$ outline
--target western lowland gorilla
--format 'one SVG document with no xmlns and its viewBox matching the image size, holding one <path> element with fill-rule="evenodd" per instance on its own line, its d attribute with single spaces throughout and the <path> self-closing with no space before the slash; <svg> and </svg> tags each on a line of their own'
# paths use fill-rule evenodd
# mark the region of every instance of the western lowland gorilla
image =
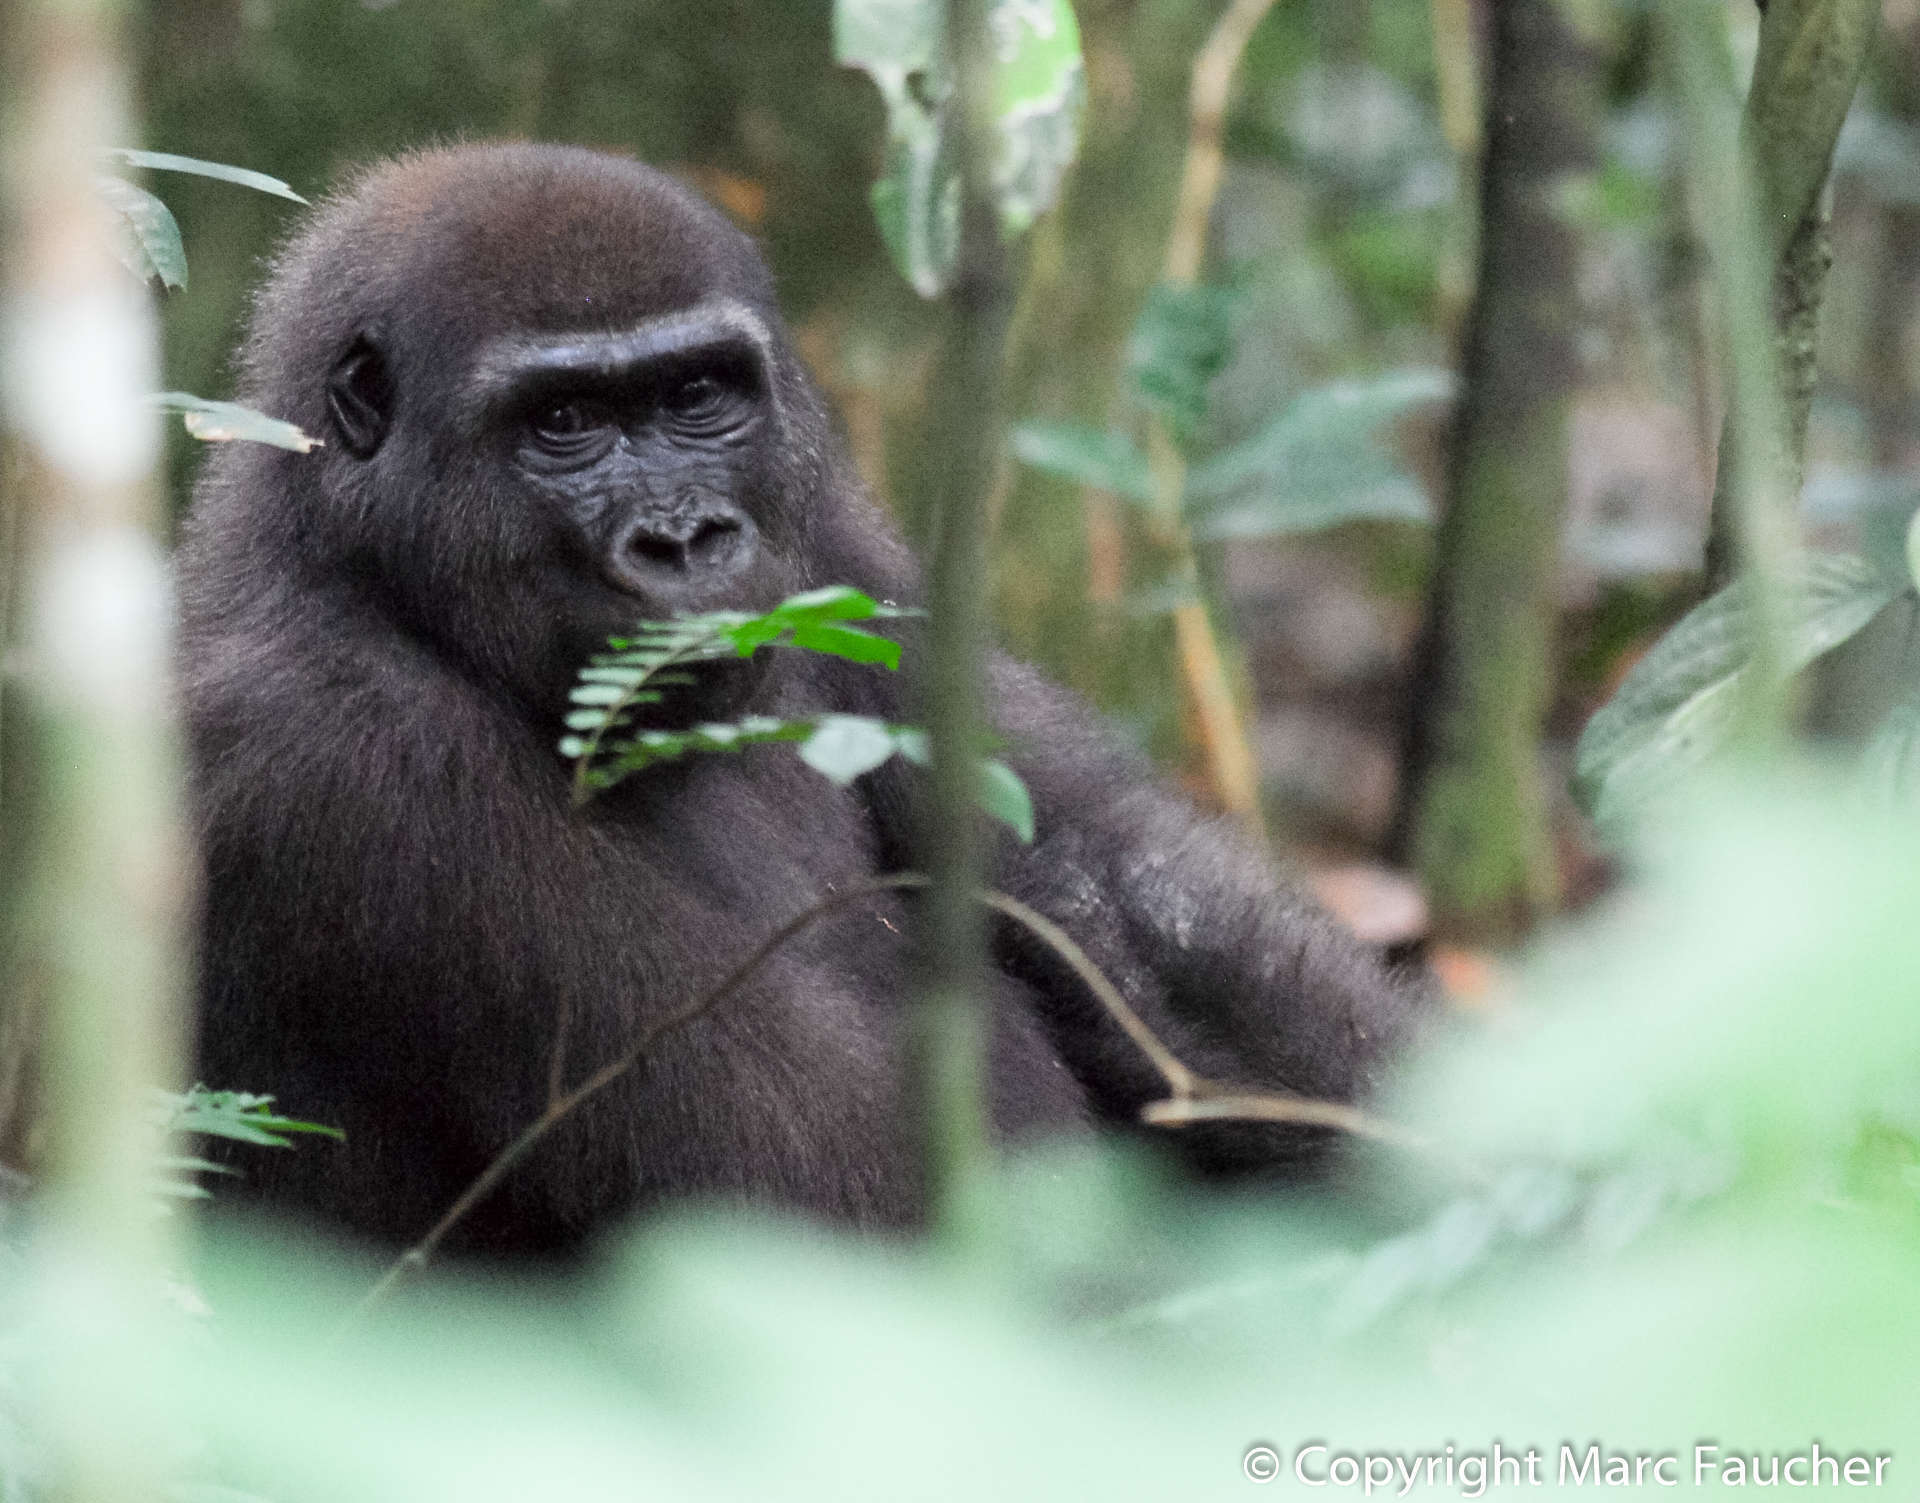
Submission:
<svg viewBox="0 0 1920 1503">
<path fill-rule="evenodd" d="M 787 919 L 826 895 L 910 861 L 913 775 L 893 764 L 839 790 L 778 745 L 656 766 L 578 809 L 557 746 L 576 669 L 634 622 L 717 608 L 765 609 L 798 589 L 842 583 L 903 603 L 918 591 L 913 560 L 863 490 L 779 319 L 769 274 L 747 237 L 674 180 L 633 162 L 577 149 L 502 144 L 427 151 L 374 169 L 321 209 L 276 261 L 242 351 L 239 399 L 325 438 L 312 454 L 231 443 L 207 462 L 180 550 L 184 690 L 205 874 L 198 1071 L 209 1084 L 275 1093 L 282 1110 L 343 1127 L 347 1139 L 245 1160 L 263 1197 L 390 1242 L 417 1236 L 545 1103 L 556 1049 L 569 1082 L 615 1057 L 647 1022 L 701 994 Z M 1036 840 L 1001 839 L 989 880 L 1064 926 L 1183 1060 L 1211 1077 L 1346 1102 L 1367 1088 L 1422 996 L 1272 878 L 1259 854 L 1167 792 L 1070 697 L 1022 666 L 990 665 L 992 713 L 1036 805 Z M 892 891 L 854 903 L 798 934 L 727 1002 L 674 1033 L 538 1147 L 464 1227 L 467 1247 L 494 1252 L 565 1250 L 610 1217 L 685 1194 L 775 1204 L 862 1226 L 911 1224 L 921 1185 L 901 1067 L 914 899 Z M 1008 1141 L 1132 1118 L 1163 1090 L 1147 1062 L 1053 954 L 1010 926 L 995 931 L 989 1093 L 995 1129 Z M 910 719 L 910 677 L 801 652 L 771 651 L 699 672 L 660 709 L 699 720 L 836 710 Z M 1201 1172 L 1302 1172 L 1324 1155 L 1325 1135 L 1297 1127 L 1220 1123 L 1163 1133 Z"/>
</svg>

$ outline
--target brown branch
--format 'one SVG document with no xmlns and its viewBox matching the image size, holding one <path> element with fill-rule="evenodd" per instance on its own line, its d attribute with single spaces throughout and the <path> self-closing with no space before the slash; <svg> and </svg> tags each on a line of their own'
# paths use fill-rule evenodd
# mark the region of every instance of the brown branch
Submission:
<svg viewBox="0 0 1920 1503">
<path fill-rule="evenodd" d="M 1275 0 L 1232 0 L 1195 58 L 1190 84 L 1188 144 L 1161 276 L 1172 285 L 1191 285 L 1200 273 L 1211 215 L 1223 172 L 1223 125 L 1232 83 L 1247 43 Z M 1219 804 L 1264 840 L 1257 764 L 1214 627 L 1203 604 L 1192 600 L 1174 610 L 1176 647 L 1194 731 L 1207 771 L 1207 784 Z M 1168 557 L 1172 579 L 1197 589 L 1199 576 L 1191 537 L 1182 519 L 1187 468 L 1165 420 L 1155 420 L 1148 435 L 1148 454 L 1155 489 L 1155 540 Z"/>
<path fill-rule="evenodd" d="M 1223 170 L 1223 126 L 1231 85 L 1247 44 L 1276 0 L 1233 0 L 1215 25 L 1195 60 L 1191 75 L 1189 113 L 1189 140 L 1162 276 L 1168 282 L 1190 283 L 1199 275 L 1208 227 Z"/>
<path fill-rule="evenodd" d="M 1022 901 L 994 890 L 979 890 L 977 901 L 1020 924 L 1063 960 L 1152 1064 L 1172 1093 L 1169 1099 L 1144 1106 L 1140 1118 L 1151 1125 L 1176 1126 L 1195 1121 L 1234 1118 L 1332 1127 L 1382 1142 L 1425 1150 L 1423 1139 L 1341 1103 L 1249 1091 L 1210 1080 L 1194 1072 L 1157 1036 L 1089 956 L 1064 930 Z M 502 1182 L 540 1140 L 578 1107 L 635 1067 L 662 1036 L 698 1018 L 729 997 L 780 947 L 814 921 L 857 900 L 887 891 L 927 888 L 931 880 L 919 873 L 896 873 L 836 892 L 799 913 L 771 934 L 720 982 L 688 1003 L 651 1023 L 625 1051 L 567 1092 L 553 1096 L 547 1108 L 502 1149 L 418 1242 L 401 1254 L 348 1317 L 347 1330 L 383 1301 L 407 1276 L 425 1267 L 450 1232 Z"/>
</svg>

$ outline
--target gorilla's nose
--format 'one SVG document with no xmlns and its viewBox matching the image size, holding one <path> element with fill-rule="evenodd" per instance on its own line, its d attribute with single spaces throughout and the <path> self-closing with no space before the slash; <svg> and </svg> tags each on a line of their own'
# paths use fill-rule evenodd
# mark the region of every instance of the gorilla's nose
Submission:
<svg viewBox="0 0 1920 1503">
<path fill-rule="evenodd" d="M 753 530 L 746 517 L 729 505 L 715 501 L 664 510 L 648 510 L 630 519 L 615 541 L 610 565 L 618 581 L 641 590 L 693 586 L 713 582 L 734 572 L 748 561 L 753 551 Z"/>
</svg>

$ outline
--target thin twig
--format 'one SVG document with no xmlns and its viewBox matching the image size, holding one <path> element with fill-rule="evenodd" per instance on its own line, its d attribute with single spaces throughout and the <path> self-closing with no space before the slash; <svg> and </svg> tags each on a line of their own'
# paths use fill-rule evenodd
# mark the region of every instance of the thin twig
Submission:
<svg viewBox="0 0 1920 1503">
<path fill-rule="evenodd" d="M 1353 1135 L 1424 1153 L 1433 1151 L 1430 1141 L 1345 1103 L 1264 1092 L 1250 1092 L 1202 1081 L 1193 1097 L 1149 1103 L 1141 1110 L 1141 1120 L 1156 1126 L 1180 1126 L 1196 1122 L 1218 1120 L 1247 1120 L 1331 1127 Z"/>
<path fill-rule="evenodd" d="M 1178 286 L 1192 285 L 1200 273 L 1211 215 L 1223 172 L 1223 125 L 1232 82 L 1247 43 L 1276 0 L 1234 0 L 1219 18 L 1193 64 L 1189 102 L 1189 139 L 1162 271 L 1163 282 Z M 1257 764 L 1207 607 L 1194 599 L 1173 611 L 1177 653 L 1212 792 L 1220 805 L 1264 839 Z M 1148 454 L 1155 492 L 1156 539 L 1168 556 L 1174 581 L 1197 588 L 1199 576 L 1191 536 L 1183 521 L 1186 465 L 1165 419 L 1155 419 L 1148 435 Z"/>
<path fill-rule="evenodd" d="M 425 1266 L 447 1235 L 493 1189 L 537 1141 L 584 1102 L 634 1067 L 661 1036 L 703 1015 L 745 981 L 780 946 L 816 920 L 852 902 L 887 891 L 928 885 L 928 879 L 916 872 L 885 876 L 829 895 L 779 927 L 716 986 L 649 1025 L 627 1051 L 555 1100 L 487 1165 L 420 1241 L 400 1256 L 359 1304 L 350 1320 L 357 1321 L 381 1301 L 409 1271 Z"/>
</svg>

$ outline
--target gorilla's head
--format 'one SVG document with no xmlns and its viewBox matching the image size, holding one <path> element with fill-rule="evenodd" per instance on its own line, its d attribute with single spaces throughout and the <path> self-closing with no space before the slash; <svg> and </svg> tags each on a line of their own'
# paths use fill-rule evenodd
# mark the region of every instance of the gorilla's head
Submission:
<svg viewBox="0 0 1920 1503">
<path fill-rule="evenodd" d="M 229 494 L 290 498 L 291 516 L 253 518 L 260 529 L 293 528 L 288 555 L 369 596 L 405 630 L 541 710 L 557 705 L 581 659 L 635 621 L 715 608 L 761 608 L 819 579 L 817 531 L 840 464 L 820 400 L 794 358 L 774 307 L 771 279 L 748 238 L 674 180 L 634 162 L 567 148 L 492 145 L 425 152 L 378 169 L 324 207 L 284 253 L 260 298 L 240 398 L 325 439 L 318 455 L 258 458 L 285 471 L 273 481 L 229 487 Z"/>
</svg>

